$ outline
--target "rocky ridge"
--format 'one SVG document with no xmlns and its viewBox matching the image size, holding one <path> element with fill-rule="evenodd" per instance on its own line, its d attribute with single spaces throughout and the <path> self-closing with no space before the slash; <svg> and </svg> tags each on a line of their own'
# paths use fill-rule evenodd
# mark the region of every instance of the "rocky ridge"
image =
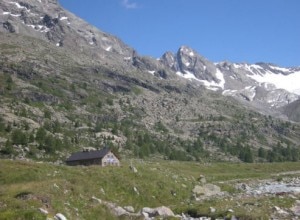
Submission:
<svg viewBox="0 0 300 220">
<path fill-rule="evenodd" d="M 300 68 L 284 68 L 271 64 L 261 63 L 253 64 L 224 62 L 214 63 L 208 60 L 189 47 L 185 46 L 180 47 L 176 54 L 167 51 L 159 60 L 138 55 L 135 50 L 129 47 L 116 37 L 101 31 L 61 7 L 56 0 L 37 0 L 15 1 L 4 0 L 0 4 L 0 31 L 25 35 L 35 37 L 49 42 L 58 47 L 68 48 L 71 53 L 87 55 L 88 59 L 80 59 L 90 63 L 100 63 L 108 65 L 115 68 L 121 67 L 131 71 L 136 69 L 153 75 L 162 79 L 181 77 L 190 80 L 194 83 L 203 85 L 208 89 L 221 92 L 224 96 L 232 96 L 243 102 L 245 101 L 258 110 L 276 115 L 281 112 L 282 116 L 288 117 L 292 120 L 299 121 L 298 117 L 292 116 L 284 111 L 280 111 L 279 107 L 287 106 L 295 101 L 299 100 L 299 93 L 300 89 L 295 84 L 291 84 L 300 71 Z M 284 85 L 278 81 L 287 81 Z"/>
</svg>

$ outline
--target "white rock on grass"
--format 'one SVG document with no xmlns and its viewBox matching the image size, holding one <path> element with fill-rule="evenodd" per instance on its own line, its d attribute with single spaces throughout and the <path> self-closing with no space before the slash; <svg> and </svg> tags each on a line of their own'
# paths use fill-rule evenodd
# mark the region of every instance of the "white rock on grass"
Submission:
<svg viewBox="0 0 300 220">
<path fill-rule="evenodd" d="M 54 217 L 55 220 L 67 220 L 67 219 L 63 214 L 59 213 L 57 213 Z"/>
<path fill-rule="evenodd" d="M 49 212 L 45 209 L 41 208 L 39 208 L 39 211 L 44 214 L 47 215 L 48 213 Z"/>
<path fill-rule="evenodd" d="M 133 207 L 131 206 L 125 206 L 124 209 L 129 212 L 132 213 L 136 212 L 135 211 Z"/>
<path fill-rule="evenodd" d="M 144 207 L 141 211 L 142 214 L 146 217 L 154 217 L 158 216 L 163 217 L 174 217 L 174 213 L 173 212 L 170 208 L 163 206 L 155 208 Z"/>
<path fill-rule="evenodd" d="M 165 217 L 174 216 L 174 215 L 173 211 L 169 208 L 165 206 L 161 206 L 161 207 L 156 208 L 156 210 L 159 216 Z"/>
<path fill-rule="evenodd" d="M 96 201 L 101 204 L 102 202 L 102 200 L 94 196 L 92 196 L 92 200 Z"/>
<path fill-rule="evenodd" d="M 216 211 L 217 210 L 213 207 L 210 207 L 210 213 L 215 213 Z"/>
<path fill-rule="evenodd" d="M 137 188 L 135 187 L 133 187 L 134 192 L 138 195 L 139 195 L 139 192 Z"/>
</svg>

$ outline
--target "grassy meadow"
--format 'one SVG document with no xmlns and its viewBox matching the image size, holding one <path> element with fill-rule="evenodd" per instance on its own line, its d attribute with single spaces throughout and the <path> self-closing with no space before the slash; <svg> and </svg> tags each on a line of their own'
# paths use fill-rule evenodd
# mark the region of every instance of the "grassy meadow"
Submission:
<svg viewBox="0 0 300 220">
<path fill-rule="evenodd" d="M 210 215 L 209 207 L 213 207 L 217 210 L 214 216 L 224 216 L 228 209 L 233 209 L 236 216 L 244 217 L 244 219 L 268 219 L 271 212 L 270 207 L 277 206 L 289 208 L 297 198 L 285 197 L 281 198 L 274 196 L 262 196 L 258 198 L 235 196 L 239 193 L 232 183 L 252 181 L 256 179 L 276 179 L 281 178 L 280 173 L 300 170 L 300 162 L 255 164 L 237 163 L 219 163 L 205 164 L 193 162 L 183 162 L 159 160 L 124 160 L 121 167 L 109 167 L 103 168 L 95 166 L 84 167 L 80 166 L 74 167 L 46 163 L 6 160 L 0 160 L 0 219 L 44 219 L 53 217 L 58 212 L 62 213 L 69 219 L 117 219 L 110 212 L 107 207 L 95 201 L 92 197 L 115 203 L 120 206 L 133 206 L 136 212 L 145 207 L 169 206 L 177 214 L 183 213 Z M 229 196 L 218 198 L 212 198 L 200 201 L 196 201 L 192 196 L 192 189 L 199 183 L 198 179 L 200 175 L 204 175 L 208 183 L 220 186 L 222 190 L 228 192 Z M 251 213 L 242 205 L 236 204 L 258 204 Z M 129 167 L 131 164 L 139 171 L 135 174 Z M 49 212 L 47 215 L 40 212 L 39 208 L 45 209 Z"/>
</svg>

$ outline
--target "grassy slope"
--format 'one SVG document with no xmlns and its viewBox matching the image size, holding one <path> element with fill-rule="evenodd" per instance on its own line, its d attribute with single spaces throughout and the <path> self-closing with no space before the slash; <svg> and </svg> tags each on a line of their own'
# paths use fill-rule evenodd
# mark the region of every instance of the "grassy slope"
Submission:
<svg viewBox="0 0 300 220">
<path fill-rule="evenodd" d="M 289 207 L 294 200 L 290 198 L 279 199 L 275 197 L 245 198 L 224 199 L 210 199 L 205 202 L 196 202 L 191 197 L 191 192 L 200 174 L 205 175 L 208 182 L 218 185 L 223 189 L 232 193 L 236 192 L 229 181 L 271 178 L 271 175 L 280 172 L 300 170 L 300 163 L 245 164 L 216 163 L 207 165 L 189 162 L 149 161 L 132 161 L 133 165 L 138 169 L 138 173 L 133 173 L 129 168 L 130 162 L 124 160 L 122 166 L 118 168 L 80 167 L 59 166 L 45 163 L 37 163 L 20 161 L 0 160 L 0 219 L 45 219 L 44 215 L 39 212 L 38 208 L 46 208 L 51 216 L 60 211 L 70 219 L 115 219 L 105 207 L 90 199 L 94 196 L 103 200 L 113 202 L 121 206 L 133 206 L 137 211 L 146 206 L 148 207 L 167 206 L 179 214 L 186 211 L 207 214 L 210 206 L 217 208 L 218 214 L 222 214 L 229 208 L 233 208 L 239 216 L 249 215 L 254 219 L 260 216 L 267 218 L 270 214 L 270 207 L 277 205 L 283 207 Z M 252 203 L 258 201 L 260 205 L 250 215 L 243 206 L 237 207 L 236 203 Z M 134 190 L 134 186 L 139 192 L 139 196 Z M 171 191 L 175 192 L 176 196 L 172 195 Z"/>
</svg>

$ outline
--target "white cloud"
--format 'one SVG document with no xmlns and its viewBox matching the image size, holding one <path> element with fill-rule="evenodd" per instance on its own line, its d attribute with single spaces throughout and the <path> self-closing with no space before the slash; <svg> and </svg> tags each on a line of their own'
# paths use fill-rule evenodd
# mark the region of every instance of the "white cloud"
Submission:
<svg viewBox="0 0 300 220">
<path fill-rule="evenodd" d="M 131 2 L 128 0 L 122 0 L 122 5 L 127 9 L 136 9 L 138 7 L 137 3 L 133 2 Z"/>
</svg>

